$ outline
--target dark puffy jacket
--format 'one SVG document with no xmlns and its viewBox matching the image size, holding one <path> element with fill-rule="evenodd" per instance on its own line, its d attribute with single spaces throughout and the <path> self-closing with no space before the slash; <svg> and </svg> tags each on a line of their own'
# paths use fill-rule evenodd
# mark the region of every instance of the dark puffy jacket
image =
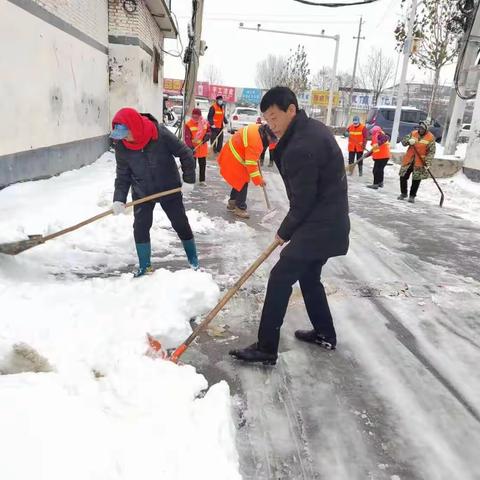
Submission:
<svg viewBox="0 0 480 480">
<path fill-rule="evenodd" d="M 126 202 L 129 189 L 132 188 L 132 199 L 137 199 L 163 191 L 173 189 L 181 186 L 180 174 L 174 157 L 179 157 L 183 174 L 183 181 L 187 183 L 195 183 L 195 162 L 190 148 L 189 148 L 163 125 L 159 125 L 157 121 L 150 114 L 142 114 L 151 119 L 157 127 L 159 135 L 158 140 L 152 140 L 141 150 L 131 150 L 125 147 L 121 141 L 115 142 L 116 172 L 114 201 Z"/>
<path fill-rule="evenodd" d="M 305 260 L 327 259 L 336 256 L 346 254 L 348 250 L 350 225 L 348 209 L 347 181 L 342 153 L 334 137 L 325 125 L 306 116 L 305 112 L 300 110 L 275 148 L 274 160 L 283 178 L 290 203 L 290 208 L 278 231 L 280 238 L 291 241 L 282 251 L 282 255 Z"/>
</svg>

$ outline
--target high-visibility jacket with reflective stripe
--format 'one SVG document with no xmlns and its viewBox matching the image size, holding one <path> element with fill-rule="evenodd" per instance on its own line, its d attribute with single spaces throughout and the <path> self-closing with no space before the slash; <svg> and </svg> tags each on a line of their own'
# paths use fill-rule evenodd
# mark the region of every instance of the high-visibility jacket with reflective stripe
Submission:
<svg viewBox="0 0 480 480">
<path fill-rule="evenodd" d="M 412 161 L 413 157 L 415 162 L 414 166 L 421 169 L 425 164 L 425 159 L 428 153 L 430 143 L 435 142 L 435 137 L 429 130 L 422 138 L 417 130 L 416 130 L 411 133 L 411 137 L 416 139 L 417 143 L 413 146 L 409 146 L 408 150 L 403 158 L 402 163 L 403 166 L 409 165 Z"/>
<path fill-rule="evenodd" d="M 373 160 L 381 160 L 390 159 L 390 145 L 388 141 L 385 142 L 381 145 L 379 145 L 377 140 L 379 135 L 385 135 L 382 130 L 381 133 L 376 136 L 372 138 L 371 146 L 372 152 L 372 156 Z"/>
<path fill-rule="evenodd" d="M 349 152 L 363 152 L 364 149 L 367 142 L 367 133 L 365 125 L 360 123 L 357 127 L 353 124 L 348 127 L 349 136 L 348 149 Z"/>
<path fill-rule="evenodd" d="M 195 148 L 194 155 L 195 158 L 202 158 L 208 155 L 208 143 L 202 143 L 204 138 L 208 131 L 209 126 L 207 122 L 203 119 L 197 123 L 190 119 L 184 126 L 189 129 L 191 133 L 192 143 L 193 147 Z"/>
<path fill-rule="evenodd" d="M 220 106 L 215 102 L 213 105 L 214 111 L 214 116 L 213 120 L 214 124 L 214 127 L 218 129 L 222 129 L 224 124 L 224 118 L 225 114 L 223 108 Z"/>
<path fill-rule="evenodd" d="M 250 124 L 236 132 L 229 141 L 223 148 L 218 158 L 218 162 L 220 167 L 220 172 L 223 178 L 235 189 L 239 191 L 247 183 L 251 180 L 256 185 L 260 185 L 263 180 L 259 169 L 258 162 L 263 150 L 262 140 L 259 133 L 259 124 Z"/>
</svg>

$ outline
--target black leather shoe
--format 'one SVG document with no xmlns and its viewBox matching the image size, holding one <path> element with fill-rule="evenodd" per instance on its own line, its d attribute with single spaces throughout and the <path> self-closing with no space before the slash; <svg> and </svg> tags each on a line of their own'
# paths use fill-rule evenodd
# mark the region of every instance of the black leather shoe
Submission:
<svg viewBox="0 0 480 480">
<path fill-rule="evenodd" d="M 329 337 L 319 334 L 314 330 L 298 330 L 294 332 L 296 338 L 302 341 L 319 345 L 327 349 L 332 350 L 336 350 L 336 337 Z"/>
<path fill-rule="evenodd" d="M 255 343 L 243 349 L 235 349 L 230 351 L 229 354 L 237 359 L 242 360 L 246 362 L 257 362 L 262 363 L 265 365 L 275 365 L 277 360 L 277 354 L 270 353 L 259 350 L 257 343 Z"/>
</svg>

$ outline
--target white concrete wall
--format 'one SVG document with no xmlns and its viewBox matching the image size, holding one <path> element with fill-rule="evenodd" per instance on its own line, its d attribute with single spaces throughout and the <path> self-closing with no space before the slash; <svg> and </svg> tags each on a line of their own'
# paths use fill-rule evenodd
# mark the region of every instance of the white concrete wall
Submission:
<svg viewBox="0 0 480 480">
<path fill-rule="evenodd" d="M 148 112 L 155 116 L 162 123 L 163 105 L 163 70 L 159 69 L 159 84 L 153 84 L 153 60 L 150 55 L 138 46 L 111 44 L 109 49 L 110 81 L 110 118 L 122 107 L 131 107 L 143 112 Z"/>
<path fill-rule="evenodd" d="M 155 116 L 161 124 L 163 120 L 163 66 L 160 65 L 158 77 L 158 84 L 153 84 L 153 60 L 145 51 L 140 50 L 139 54 L 140 62 L 139 89 L 139 102 L 140 110 L 144 112 L 148 112 Z"/>
<path fill-rule="evenodd" d="M 480 82 L 478 85 L 476 100 L 470 130 L 470 136 L 464 163 L 465 173 L 471 178 L 477 181 L 480 181 Z"/>
<path fill-rule="evenodd" d="M 125 13 L 122 0 L 108 0 L 109 14 L 109 35 L 133 38 L 141 42 L 142 46 L 124 45 L 112 42 L 109 47 L 110 85 L 110 112 L 112 117 L 119 108 L 129 106 L 143 112 L 149 112 L 162 122 L 163 108 L 163 55 L 162 51 L 164 38 L 158 26 L 143 0 L 137 2 L 137 11 L 132 14 Z M 160 64 L 157 84 L 153 83 L 153 75 L 154 59 L 146 50 L 155 48 L 160 52 Z"/>
<path fill-rule="evenodd" d="M 5 0 L 0 0 L 0 116 L 2 123 L 0 130 L 0 156 L 12 153 L 100 136 L 108 132 L 109 126 L 108 91 L 108 56 L 98 50 Z M 107 24 L 107 7 L 104 1 L 98 0 L 97 8 L 102 9 L 105 24 Z M 109 44 L 105 32 L 103 42 Z"/>
</svg>

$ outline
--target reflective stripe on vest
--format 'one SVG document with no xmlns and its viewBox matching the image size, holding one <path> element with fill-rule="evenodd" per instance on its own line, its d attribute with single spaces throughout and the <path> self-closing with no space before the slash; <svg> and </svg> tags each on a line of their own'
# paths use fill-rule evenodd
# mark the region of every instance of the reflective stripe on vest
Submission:
<svg viewBox="0 0 480 480">
<path fill-rule="evenodd" d="M 246 165 L 246 161 L 245 163 L 242 158 L 236 150 L 234 146 L 231 138 L 228 143 L 230 149 L 235 158 L 243 165 Z"/>
</svg>

